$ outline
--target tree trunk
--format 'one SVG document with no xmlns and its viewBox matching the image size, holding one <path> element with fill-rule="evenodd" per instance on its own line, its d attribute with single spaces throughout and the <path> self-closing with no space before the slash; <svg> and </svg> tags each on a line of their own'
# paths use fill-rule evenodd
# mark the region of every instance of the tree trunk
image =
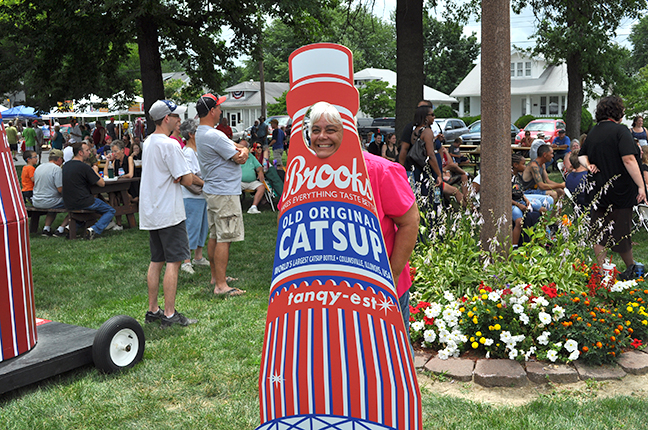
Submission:
<svg viewBox="0 0 648 430">
<path fill-rule="evenodd" d="M 481 231 L 481 246 L 483 251 L 502 252 L 509 249 L 511 232 L 511 172 L 510 123 L 511 108 L 510 101 L 510 5 L 508 0 L 490 0 L 482 2 L 482 40 L 481 85 L 482 138 L 481 145 L 481 213 L 484 219 Z M 495 237 L 500 246 L 492 246 Z"/>
<path fill-rule="evenodd" d="M 142 90 L 144 101 L 144 111 L 147 113 L 154 102 L 165 98 L 161 66 L 161 60 L 159 48 L 158 27 L 152 15 L 144 15 L 136 18 L 137 40 L 139 52 L 141 77 L 142 83 Z M 151 119 L 147 116 L 147 135 L 151 133 L 155 130 L 155 125 Z"/>
<path fill-rule="evenodd" d="M 423 86 L 424 82 L 423 61 L 423 0 L 397 0 L 396 13 L 397 53 L 397 82 L 396 105 L 396 129 L 398 137 L 406 124 L 412 121 L 417 103 L 423 99 Z"/>
<path fill-rule="evenodd" d="M 580 129 L 582 117 L 582 109 L 584 97 L 583 90 L 583 76 L 580 69 L 581 59 L 580 51 L 568 56 L 566 60 L 568 77 L 568 85 L 567 108 L 565 114 L 567 128 L 566 132 L 570 139 L 578 139 L 581 133 Z"/>
</svg>

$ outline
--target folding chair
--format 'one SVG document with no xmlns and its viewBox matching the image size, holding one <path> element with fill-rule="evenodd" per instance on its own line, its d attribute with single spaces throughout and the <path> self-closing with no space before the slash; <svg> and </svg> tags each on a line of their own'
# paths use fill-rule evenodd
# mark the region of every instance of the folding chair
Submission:
<svg viewBox="0 0 648 430">
<path fill-rule="evenodd" d="M 264 180 L 262 181 L 264 185 L 266 190 L 264 194 L 266 198 L 266 199 L 270 204 L 273 211 L 274 212 L 276 212 L 274 204 L 273 199 L 276 195 L 276 194 L 272 188 L 268 185 L 267 181 Z"/>
<path fill-rule="evenodd" d="M 557 167 L 559 170 L 563 178 L 563 180 L 566 180 L 566 176 L 564 170 L 564 163 L 562 160 L 557 162 Z"/>
<path fill-rule="evenodd" d="M 648 205 L 642 204 L 633 207 L 634 214 L 633 215 L 633 226 L 639 230 L 642 226 L 648 233 Z"/>
</svg>

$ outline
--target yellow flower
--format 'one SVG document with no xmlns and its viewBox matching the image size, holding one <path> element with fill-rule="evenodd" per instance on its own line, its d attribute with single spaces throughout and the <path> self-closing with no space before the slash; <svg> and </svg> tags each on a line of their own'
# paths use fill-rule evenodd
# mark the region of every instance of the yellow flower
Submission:
<svg viewBox="0 0 648 430">
<path fill-rule="evenodd" d="M 464 307 L 461 307 L 460 306 L 459 311 L 463 313 L 465 310 L 465 308 Z"/>
<path fill-rule="evenodd" d="M 481 300 L 486 300 L 488 299 L 488 295 L 486 294 L 482 294 L 481 298 L 483 299 Z"/>
<path fill-rule="evenodd" d="M 478 322 L 478 318 L 475 316 L 472 321 L 473 321 L 474 324 L 477 324 Z"/>
<path fill-rule="evenodd" d="M 484 289 L 480 289 L 479 292 L 480 294 L 484 294 L 486 291 Z"/>
<path fill-rule="evenodd" d="M 475 333 L 475 336 L 479 337 L 483 334 L 479 331 Z"/>
<path fill-rule="evenodd" d="M 470 342 L 474 342 L 475 341 L 475 337 L 470 337 Z"/>
<path fill-rule="evenodd" d="M 494 327 L 495 330 L 500 330 L 501 328 L 502 327 L 498 324 L 495 324 Z"/>
<path fill-rule="evenodd" d="M 494 328 L 492 325 L 488 327 L 490 331 L 494 330 Z"/>
<path fill-rule="evenodd" d="M 628 306 L 627 309 L 627 311 L 631 313 L 633 312 L 633 308 L 632 306 Z"/>
<path fill-rule="evenodd" d="M 503 319 L 503 316 L 500 315 L 499 318 L 500 320 Z"/>
<path fill-rule="evenodd" d="M 485 337 L 481 337 L 479 340 L 479 341 L 481 344 L 485 344 L 486 340 L 486 338 Z"/>
<path fill-rule="evenodd" d="M 478 310 L 476 306 L 471 309 L 475 312 Z"/>
<path fill-rule="evenodd" d="M 477 349 L 479 347 L 479 343 L 477 342 L 473 342 L 472 344 L 472 348 L 475 349 Z"/>
<path fill-rule="evenodd" d="M 628 326 L 632 325 L 631 324 L 631 322 L 629 321 L 625 321 L 625 325 Z"/>
<path fill-rule="evenodd" d="M 648 320 L 643 320 L 642 323 L 644 325 L 648 325 Z"/>
<path fill-rule="evenodd" d="M 468 317 L 471 317 L 475 314 L 471 311 L 469 311 L 467 314 Z"/>
<path fill-rule="evenodd" d="M 495 306 L 499 309 L 503 308 L 502 307 L 502 304 L 500 303 L 499 303 Z"/>
<path fill-rule="evenodd" d="M 633 302 L 630 304 L 634 307 L 638 307 L 639 305 L 638 303 L 634 302 Z"/>
</svg>

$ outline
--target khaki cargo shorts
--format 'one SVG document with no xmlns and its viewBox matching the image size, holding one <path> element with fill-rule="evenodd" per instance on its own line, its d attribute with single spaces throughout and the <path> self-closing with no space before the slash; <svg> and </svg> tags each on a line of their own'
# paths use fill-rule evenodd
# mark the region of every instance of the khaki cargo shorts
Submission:
<svg viewBox="0 0 648 430">
<path fill-rule="evenodd" d="M 215 195 L 204 193 L 207 201 L 209 230 L 211 239 L 215 239 L 219 242 L 236 242 L 244 240 L 244 226 L 242 212 L 239 195 Z"/>
</svg>

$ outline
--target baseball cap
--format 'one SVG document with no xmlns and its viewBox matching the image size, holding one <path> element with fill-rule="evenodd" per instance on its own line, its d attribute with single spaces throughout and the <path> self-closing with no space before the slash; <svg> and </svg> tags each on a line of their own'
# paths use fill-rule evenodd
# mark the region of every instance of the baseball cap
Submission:
<svg viewBox="0 0 648 430">
<path fill-rule="evenodd" d="M 560 134 L 566 133 L 565 129 L 559 129 L 558 132 Z"/>
<path fill-rule="evenodd" d="M 538 132 L 536 137 L 539 138 L 544 138 L 545 136 L 543 132 Z"/>
<path fill-rule="evenodd" d="M 49 156 L 52 157 L 52 156 L 62 158 L 64 157 L 63 151 L 58 149 L 51 149 L 50 152 Z"/>
<path fill-rule="evenodd" d="M 167 100 L 158 100 L 153 104 L 149 110 L 149 114 L 151 118 L 155 121 L 161 120 L 166 116 L 171 114 L 175 114 L 179 115 L 183 114 L 186 110 L 186 108 L 181 106 L 176 105 L 174 102 Z"/>
<path fill-rule="evenodd" d="M 226 96 L 221 96 L 215 95 L 211 93 L 207 93 L 200 97 L 200 98 L 196 104 L 196 109 L 199 116 L 204 116 L 213 108 L 223 103 L 227 98 Z"/>
</svg>

